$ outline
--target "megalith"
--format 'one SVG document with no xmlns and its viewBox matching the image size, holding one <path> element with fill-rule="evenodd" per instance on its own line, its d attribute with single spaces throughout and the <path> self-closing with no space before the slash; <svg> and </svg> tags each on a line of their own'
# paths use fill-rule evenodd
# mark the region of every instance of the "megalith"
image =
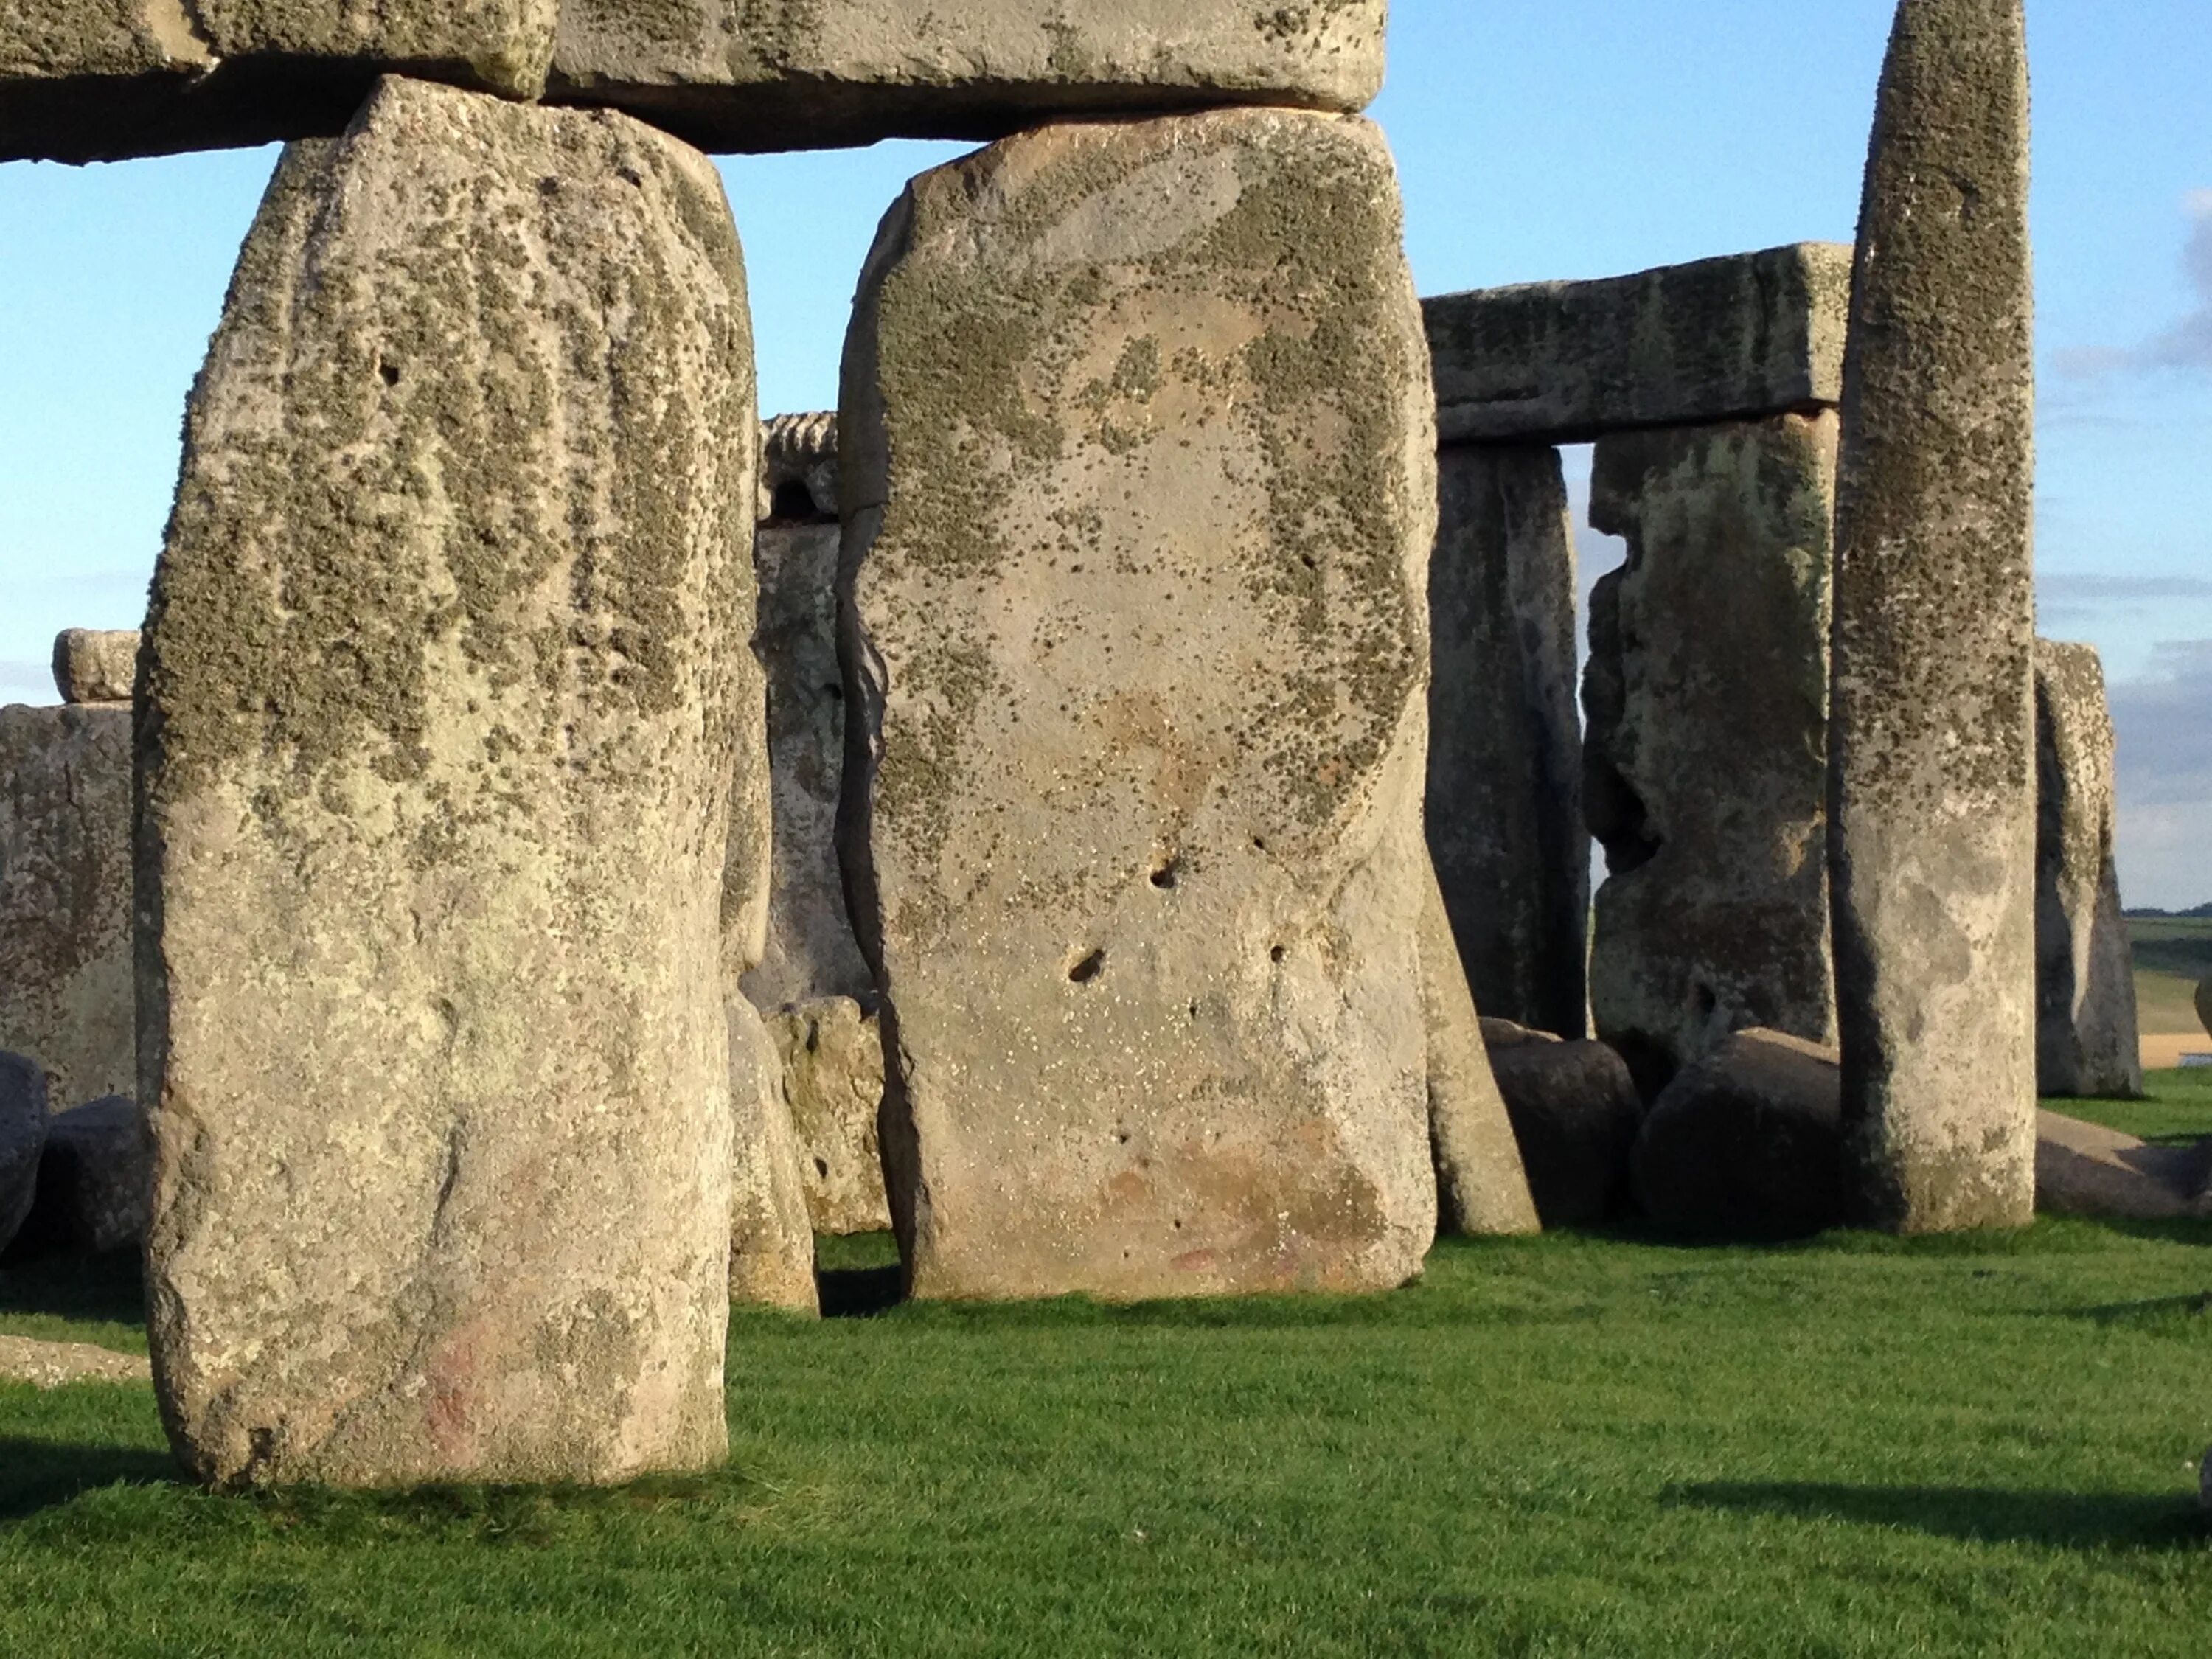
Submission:
<svg viewBox="0 0 2212 1659">
<path fill-rule="evenodd" d="M 2035 841 L 2031 520 L 2033 410 L 2026 42 L 2021 0 L 1902 0 L 1885 68 L 1866 180 L 1842 402 L 1831 738 L 1831 852 L 1838 1016 L 1851 1204 L 1857 1219 L 1911 1233 L 2026 1224 L 2033 1217 L 2035 1123 Z"/>
<path fill-rule="evenodd" d="M 1439 528 L 1428 580 L 1432 656 L 1425 817 L 1427 840 L 1469 985 L 1481 1012 L 1572 1039 L 1584 1033 L 1589 856 L 1580 800 L 1580 729 L 1576 710 L 1576 556 L 1559 453 L 1549 447 L 1472 445 L 1445 447 L 1439 455 Z"/>
<path fill-rule="evenodd" d="M 850 998 L 825 998 L 787 1006 L 764 1018 L 779 1051 L 784 1101 L 794 1131 L 807 1213 L 815 1233 L 838 1236 L 884 1231 L 891 1227 L 879 1148 L 878 1118 L 884 1091 L 883 1049 L 878 1019 L 860 1002 Z"/>
<path fill-rule="evenodd" d="M 1757 1026 L 1828 1044 L 1834 1036 L 1826 865 L 1827 646 L 1836 430 L 1832 414 L 1613 435 L 1596 446 L 1589 507 L 1593 526 L 1626 539 L 1626 563 L 1601 580 L 1592 597 L 1583 794 L 1590 826 L 1605 849 L 1608 874 L 1597 892 L 1589 968 L 1591 1006 L 1598 1037 L 1624 1054 L 1647 1100 L 1734 1031 Z"/>
<path fill-rule="evenodd" d="M 105 630 L 70 629 L 58 635 L 52 656 L 56 688 L 65 704 L 129 703 L 132 698 L 141 636 L 138 630 Z"/>
<path fill-rule="evenodd" d="M 10 1243 L 33 1206 L 50 1121 L 46 1073 L 34 1059 L 0 1050 L 0 1249 Z"/>
<path fill-rule="evenodd" d="M 148 1256 L 150 1341 L 165 1422 L 190 1471 L 213 1483 L 615 1480 L 722 1457 L 732 1138 L 724 913 L 738 762 L 750 756 L 763 837 L 766 802 L 757 674 L 747 684 L 757 422 L 743 258 L 717 174 L 704 157 L 621 115 L 538 110 L 418 82 L 383 82 L 344 136 L 287 151 L 250 234 L 189 412 L 179 495 L 152 592 L 138 735 L 139 1048 L 157 1160 Z"/>
<path fill-rule="evenodd" d="M 1432 403 L 1392 164 L 1380 132 L 1358 118 L 1255 109 L 1030 131 L 915 179 L 887 217 L 865 271 L 846 356 L 840 439 L 847 516 L 840 614 L 851 719 L 842 836 L 857 927 L 884 999 L 884 1161 L 909 1281 L 921 1297 L 1151 1296 L 1395 1285 L 1416 1272 L 1435 1231 L 1419 949 L 1426 674 L 1425 572 L 1436 514 Z"/>
<path fill-rule="evenodd" d="M 125 702 L 0 708 L 0 1047 L 33 1058 L 47 1073 L 53 1109 L 59 1111 L 109 1094 L 135 1092 L 137 1086 L 131 951 L 131 713 Z"/>
<path fill-rule="evenodd" d="M 2035 647 L 2038 800 L 2036 911 L 2038 1091 L 2040 1096 L 2136 1097 L 2143 1091 L 2132 955 L 2123 913 L 2116 859 L 2115 742 L 2100 659 L 2094 647 L 2039 640 Z"/>
</svg>

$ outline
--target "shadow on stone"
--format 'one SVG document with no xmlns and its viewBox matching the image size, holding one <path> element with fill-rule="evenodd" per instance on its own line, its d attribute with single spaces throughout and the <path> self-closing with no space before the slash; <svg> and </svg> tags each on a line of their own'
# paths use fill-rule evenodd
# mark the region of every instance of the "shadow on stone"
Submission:
<svg viewBox="0 0 2212 1659">
<path fill-rule="evenodd" d="M 1967 1541 L 2026 1544 L 2066 1550 L 2202 1550 L 2212 1527 L 2186 1494 L 2092 1493 L 1928 1486 L 1861 1486 L 1821 1483 L 1719 1483 L 1671 1485 L 1660 1495 L 1662 1506 L 1725 1510 L 1747 1515 L 1900 1528 Z"/>
</svg>

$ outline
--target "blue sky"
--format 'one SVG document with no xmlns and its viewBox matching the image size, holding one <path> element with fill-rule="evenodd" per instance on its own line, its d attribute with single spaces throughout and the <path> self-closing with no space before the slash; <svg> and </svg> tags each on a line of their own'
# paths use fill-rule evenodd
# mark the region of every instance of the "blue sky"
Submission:
<svg viewBox="0 0 2212 1659">
<path fill-rule="evenodd" d="M 2123 878 L 2130 902 L 2177 906 L 2212 899 L 2212 34 L 2206 0 L 2027 0 L 2035 67 L 2040 380 L 2039 589 L 2043 630 L 2105 650 L 2121 733 Z M 1890 0 L 1395 0 L 1390 82 L 1375 110 L 1401 157 L 1414 273 L 1424 293 L 1525 280 L 1607 275 L 1706 255 L 1851 233 Z M 82 169 L 0 165 L 0 316 L 8 319 L 0 375 L 0 700 L 50 701 L 46 651 L 60 627 L 136 625 L 174 483 L 180 410 L 274 153 L 265 149 Z M 829 406 L 851 288 L 878 217 L 906 178 L 962 147 L 901 143 L 855 153 L 728 160 L 724 168 L 748 252 L 766 410 Z M 1591 574 L 1616 553 L 1594 536 L 1584 545 Z"/>
</svg>

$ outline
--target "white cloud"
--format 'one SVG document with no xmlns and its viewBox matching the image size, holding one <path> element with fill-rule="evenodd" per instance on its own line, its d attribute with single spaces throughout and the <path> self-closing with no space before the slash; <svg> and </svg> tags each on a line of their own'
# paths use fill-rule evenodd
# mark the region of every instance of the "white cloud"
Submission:
<svg viewBox="0 0 2212 1659">
<path fill-rule="evenodd" d="M 2212 370 L 2212 189 L 2190 191 L 2183 204 L 2193 227 L 2183 253 L 2185 276 L 2194 297 L 2193 307 L 2179 323 L 2132 348 L 2094 347 L 2057 353 L 2053 360 L 2060 374 L 2077 378 L 2094 378 L 2115 373 Z"/>
<path fill-rule="evenodd" d="M 2109 690 L 2112 710 L 2118 736 L 2118 771 L 2120 871 L 2128 902 L 2175 908 L 2212 901 L 2212 639 L 2163 642 L 2154 648 L 2150 672 L 2140 678 L 2115 682 Z"/>
</svg>

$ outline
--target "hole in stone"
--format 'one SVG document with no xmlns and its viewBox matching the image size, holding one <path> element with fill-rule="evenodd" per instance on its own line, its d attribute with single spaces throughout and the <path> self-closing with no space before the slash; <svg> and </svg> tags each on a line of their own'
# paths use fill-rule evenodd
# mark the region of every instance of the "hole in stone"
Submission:
<svg viewBox="0 0 2212 1659">
<path fill-rule="evenodd" d="M 1183 1227 L 1183 1221 L 1180 1218 L 1175 1218 L 1172 1223 L 1173 1230 L 1181 1231 Z"/>
<path fill-rule="evenodd" d="M 1251 844 L 1255 850 L 1264 853 L 1267 850 L 1267 844 L 1264 838 L 1258 836 L 1254 836 Z"/>
<path fill-rule="evenodd" d="M 1273 963 L 1279 963 L 1285 960 L 1286 954 L 1286 947 L 1279 945 L 1271 948 L 1270 958 Z"/>
<path fill-rule="evenodd" d="M 1151 873 L 1150 883 L 1157 889 L 1169 891 L 1178 885 L 1180 861 L 1171 857 L 1160 863 Z"/>
<path fill-rule="evenodd" d="M 379 374 L 384 384 L 388 387 L 396 386 L 402 378 L 402 371 L 398 364 L 388 362 L 381 362 L 379 367 Z"/>
<path fill-rule="evenodd" d="M 843 693 L 842 684 L 826 684 L 823 689 L 823 695 L 834 701 L 841 702 L 843 699 Z"/>
<path fill-rule="evenodd" d="M 826 1179 L 830 1173 L 830 1167 L 825 1158 L 817 1156 L 812 1160 L 819 1177 Z"/>
<path fill-rule="evenodd" d="M 1103 969 L 1106 952 L 1103 948 L 1092 951 L 1076 963 L 1067 972 L 1070 981 L 1079 984 L 1089 983 L 1097 978 Z"/>
<path fill-rule="evenodd" d="M 1130 1133 L 1125 1127 L 1116 1129 L 1116 1137 L 1117 1144 L 1127 1145 L 1131 1138 Z"/>
<path fill-rule="evenodd" d="M 777 520 L 805 520 L 817 517 L 817 508 L 807 484 L 801 479 L 789 479 L 775 486 L 771 501 L 771 517 Z"/>
</svg>

